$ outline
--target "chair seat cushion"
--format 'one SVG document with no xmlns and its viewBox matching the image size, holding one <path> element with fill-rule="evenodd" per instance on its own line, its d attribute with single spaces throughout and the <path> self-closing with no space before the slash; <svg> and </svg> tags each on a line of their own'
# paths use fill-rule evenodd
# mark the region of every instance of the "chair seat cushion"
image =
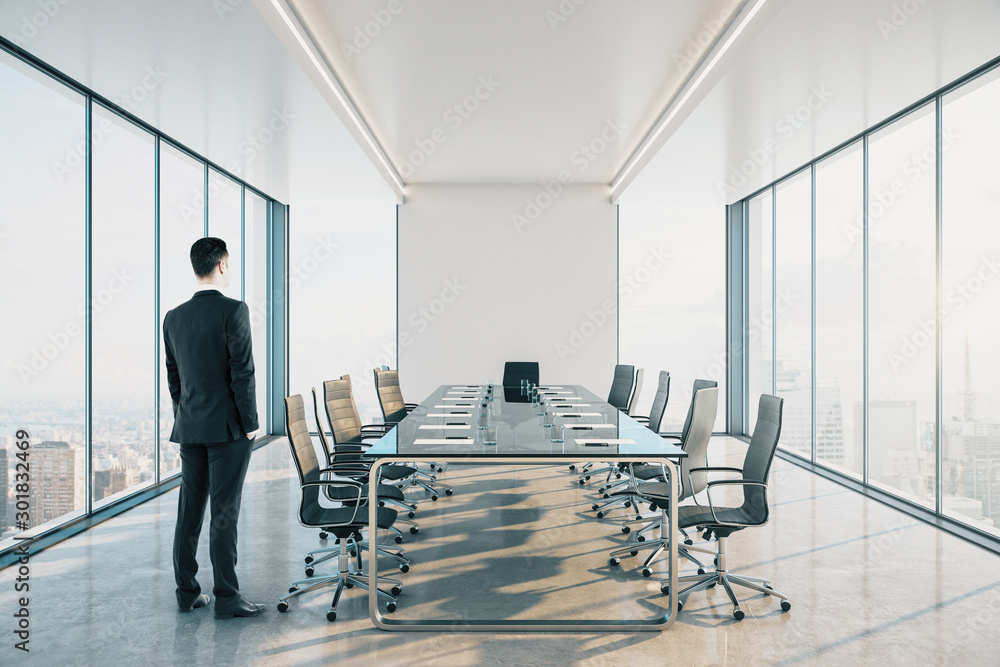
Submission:
<svg viewBox="0 0 1000 667">
<path fill-rule="evenodd" d="M 678 508 L 678 527 L 685 528 L 696 526 L 713 526 L 718 525 L 710 510 L 707 506 L 693 505 L 685 505 Z M 753 517 L 741 507 L 716 507 L 715 515 L 719 521 L 729 523 L 744 524 L 733 528 L 740 529 L 745 526 L 761 524 L 757 517 Z"/>
<path fill-rule="evenodd" d="M 354 507 L 332 508 L 325 508 L 317 505 L 313 505 L 307 515 L 302 516 L 303 521 L 307 526 L 323 528 L 340 537 L 341 529 L 349 529 L 356 530 L 367 525 L 368 519 L 368 507 L 363 507 L 358 510 L 356 516 Z M 397 511 L 383 507 L 379 507 L 377 517 L 378 528 L 388 528 L 396 521 Z"/>
</svg>

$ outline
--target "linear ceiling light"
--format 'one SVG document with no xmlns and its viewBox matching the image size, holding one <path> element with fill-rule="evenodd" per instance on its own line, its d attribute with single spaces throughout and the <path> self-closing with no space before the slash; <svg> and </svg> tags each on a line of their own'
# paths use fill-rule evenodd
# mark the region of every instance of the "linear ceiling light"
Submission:
<svg viewBox="0 0 1000 667">
<path fill-rule="evenodd" d="M 342 86 L 327 63 L 319 57 L 317 50 L 304 35 L 297 19 L 293 19 L 283 0 L 271 0 L 271 3 L 329 88 L 333 92 L 337 99 L 367 143 L 374 152 L 389 176 L 402 194 L 405 187 L 397 172 L 390 162 L 381 146 L 375 138 L 370 128 L 364 121 L 351 101 L 347 98 Z"/>
<path fill-rule="evenodd" d="M 671 121 L 677 116 L 694 94 L 767 0 L 756 0 L 755 4 L 743 13 L 735 27 L 730 29 L 721 45 L 715 48 L 707 61 L 703 61 L 703 65 L 695 77 L 686 85 L 683 93 L 673 101 L 654 126 L 653 130 L 612 182 L 611 187 L 613 197 L 627 176 L 639 163 Z"/>
</svg>

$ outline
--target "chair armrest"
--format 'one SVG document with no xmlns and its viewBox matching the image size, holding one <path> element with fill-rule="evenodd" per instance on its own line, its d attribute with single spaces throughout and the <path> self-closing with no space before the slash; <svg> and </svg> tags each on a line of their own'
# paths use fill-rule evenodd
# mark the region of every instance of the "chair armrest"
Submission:
<svg viewBox="0 0 1000 667">
<path fill-rule="evenodd" d="M 704 467 L 698 467 L 689 469 L 689 473 L 699 472 L 722 471 L 739 473 L 743 472 L 741 468 L 717 466 L 708 466 Z"/>
<path fill-rule="evenodd" d="M 636 421 L 643 424 L 648 424 L 649 420 L 649 416 L 636 415 L 638 416 L 633 416 L 632 418 Z"/>
<path fill-rule="evenodd" d="M 409 403 L 404 403 L 404 407 L 409 411 L 418 407 L 419 407 L 419 404 Z"/>
<path fill-rule="evenodd" d="M 766 492 L 767 492 L 767 483 L 745 480 L 716 480 L 718 481 L 709 482 L 706 489 L 709 506 L 713 517 L 713 521 L 716 525 L 736 527 L 764 525 L 767 521 L 769 515 Z M 763 488 L 764 498 L 764 507 L 765 517 L 763 522 L 751 523 L 725 522 L 718 520 L 715 509 L 711 496 L 711 489 L 717 486 L 735 486 L 733 485 L 748 486 L 758 486 Z"/>
<path fill-rule="evenodd" d="M 328 473 L 347 477 L 360 476 L 367 476 L 370 472 L 370 466 L 365 462 L 360 462 L 355 461 L 351 462 L 336 462 L 327 467 L 320 470 L 320 474 L 326 474 Z"/>
<path fill-rule="evenodd" d="M 680 436 L 670 435 L 665 434 L 661 433 L 657 433 L 662 439 L 673 440 L 680 442 L 682 439 Z"/>
</svg>

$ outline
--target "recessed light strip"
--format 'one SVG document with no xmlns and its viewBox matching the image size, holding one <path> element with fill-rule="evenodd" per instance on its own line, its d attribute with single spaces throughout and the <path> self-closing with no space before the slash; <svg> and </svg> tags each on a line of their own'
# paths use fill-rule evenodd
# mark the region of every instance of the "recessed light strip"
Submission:
<svg viewBox="0 0 1000 667">
<path fill-rule="evenodd" d="M 612 198 L 616 196 L 625 179 L 640 162 L 672 120 L 677 116 L 715 67 L 767 0 L 757 0 L 750 8 L 744 10 L 743 16 L 738 19 L 738 24 L 728 32 L 722 44 L 714 49 L 708 60 L 704 62 L 697 75 L 686 85 L 682 94 L 674 100 L 657 122 L 652 132 L 633 155 L 611 184 Z"/>
<path fill-rule="evenodd" d="M 361 117 L 353 103 L 347 98 L 342 86 L 330 67 L 319 55 L 314 45 L 304 36 L 302 28 L 297 19 L 292 17 L 290 10 L 282 0 L 271 0 L 272 5 L 340 104 L 375 154 L 401 195 L 405 187 L 397 172 L 390 162 L 381 146 L 375 138 L 371 130 Z"/>
</svg>

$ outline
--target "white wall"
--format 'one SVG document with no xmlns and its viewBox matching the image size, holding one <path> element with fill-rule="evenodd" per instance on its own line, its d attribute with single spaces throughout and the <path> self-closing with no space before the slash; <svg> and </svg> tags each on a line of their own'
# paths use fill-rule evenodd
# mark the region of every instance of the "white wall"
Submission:
<svg viewBox="0 0 1000 667">
<path fill-rule="evenodd" d="M 420 402 L 441 383 L 501 382 L 504 360 L 539 360 L 541 382 L 582 384 L 601 395 L 609 390 L 617 353 L 617 214 L 605 186 L 567 185 L 554 199 L 539 185 L 416 185 L 408 188 L 406 203 L 398 208 L 398 365 L 403 394 L 408 402 Z M 525 199 L 546 205 L 532 222 L 528 216 L 536 213 Z"/>
</svg>

